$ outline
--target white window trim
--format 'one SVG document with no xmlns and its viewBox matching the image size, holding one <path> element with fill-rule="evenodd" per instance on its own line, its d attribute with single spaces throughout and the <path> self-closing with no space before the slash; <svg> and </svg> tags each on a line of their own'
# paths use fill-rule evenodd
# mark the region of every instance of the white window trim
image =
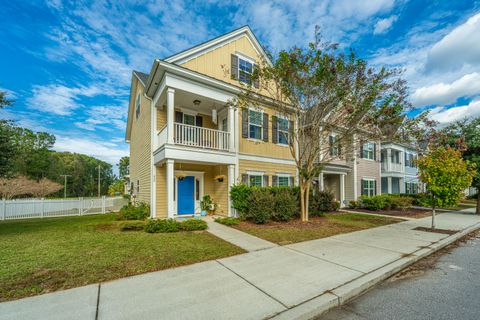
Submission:
<svg viewBox="0 0 480 320">
<path fill-rule="evenodd" d="M 375 143 L 376 142 L 368 141 L 364 143 L 363 142 L 362 148 L 363 152 L 362 152 L 361 159 L 366 160 L 375 161 Z M 363 153 L 365 151 L 365 145 L 368 144 L 372 144 L 373 148 L 372 153 L 373 158 L 365 158 Z"/>
<path fill-rule="evenodd" d="M 238 81 L 245 84 L 249 84 L 248 82 L 241 81 L 240 78 L 240 60 L 243 60 L 251 64 L 252 64 L 252 71 L 251 75 L 253 75 L 253 70 L 256 63 L 257 62 L 253 59 L 243 54 L 236 52 L 235 55 L 236 55 L 238 59 L 237 74 L 238 72 L 237 77 Z M 249 85 L 253 84 L 253 80 L 251 84 Z"/>
<path fill-rule="evenodd" d="M 286 116 L 277 114 L 277 144 L 281 146 L 289 146 L 288 141 L 290 139 L 289 134 L 290 136 L 290 121 L 288 117 Z M 287 143 L 280 143 L 280 131 L 285 132 L 284 130 L 280 130 L 278 121 L 279 119 L 286 120 L 287 122 L 287 132 L 286 130 L 287 138 Z"/>
<path fill-rule="evenodd" d="M 288 178 L 288 185 L 286 186 L 293 186 L 290 183 L 291 178 L 292 176 L 291 174 L 283 173 L 278 173 L 276 174 L 277 178 L 277 185 L 280 186 L 279 183 L 279 179 L 280 177 L 284 178 Z"/>
<path fill-rule="evenodd" d="M 333 132 L 331 134 L 330 132 L 329 138 L 331 135 L 334 139 L 333 144 L 334 145 L 330 146 L 332 155 L 334 157 L 338 157 L 339 153 L 339 149 L 340 149 L 338 145 L 335 147 L 336 140 L 337 134 Z M 334 147 L 336 150 L 335 154 L 333 153 Z M 362 156 L 363 158 L 363 155 Z"/>
<path fill-rule="evenodd" d="M 248 181 L 247 182 L 248 186 L 250 186 L 250 176 L 261 176 L 261 187 L 265 186 L 263 185 L 264 183 L 263 178 L 265 174 L 265 172 L 261 171 L 247 171 L 246 173 L 248 177 Z"/>
<path fill-rule="evenodd" d="M 264 122 L 263 124 L 264 118 L 264 111 L 261 109 L 249 108 L 248 111 L 248 139 L 254 141 L 263 141 L 263 128 Z M 250 137 L 250 124 L 251 126 L 250 119 L 250 111 L 261 113 L 261 122 L 262 122 L 260 126 L 260 139 Z M 260 125 L 254 124 L 251 125 L 258 126 Z"/>
<path fill-rule="evenodd" d="M 361 195 L 365 195 L 363 193 L 363 181 L 374 182 L 373 193 L 372 195 L 366 195 L 369 196 L 375 196 L 377 192 L 376 188 L 378 183 L 376 179 L 374 178 L 367 177 L 363 177 L 360 179 L 361 185 Z M 366 189 L 371 189 L 369 188 L 368 188 Z"/>
</svg>

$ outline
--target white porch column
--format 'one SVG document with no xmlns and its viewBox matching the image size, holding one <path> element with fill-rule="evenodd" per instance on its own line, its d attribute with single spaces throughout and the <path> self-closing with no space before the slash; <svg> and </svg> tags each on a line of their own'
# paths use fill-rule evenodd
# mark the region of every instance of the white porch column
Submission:
<svg viewBox="0 0 480 320">
<path fill-rule="evenodd" d="M 344 200 L 345 202 L 345 174 L 341 174 L 340 177 L 340 207 L 344 207 L 345 205 Z"/>
<path fill-rule="evenodd" d="M 404 193 L 406 192 L 405 187 L 405 179 L 403 178 L 399 178 L 399 193 Z"/>
<path fill-rule="evenodd" d="M 234 185 L 235 181 L 235 165 L 228 165 L 228 216 L 231 217 L 235 215 L 235 211 L 232 207 L 232 203 L 230 195 L 231 187 Z"/>
<path fill-rule="evenodd" d="M 387 154 L 386 165 L 386 169 L 387 171 L 391 171 L 391 148 L 387 148 Z M 391 183 L 388 184 L 391 185 Z"/>
<path fill-rule="evenodd" d="M 174 160 L 172 159 L 167 159 L 166 162 L 166 181 L 167 187 L 166 185 L 167 193 L 167 214 L 168 218 L 173 218 L 175 213 L 174 200 Z"/>
<path fill-rule="evenodd" d="M 228 122 L 229 142 L 229 151 L 234 153 L 235 149 L 235 110 L 233 106 L 229 106 L 228 109 Z"/>
<path fill-rule="evenodd" d="M 167 91 L 167 143 L 169 144 L 173 144 L 174 142 L 174 96 L 175 90 L 172 88 L 168 88 Z"/>
<path fill-rule="evenodd" d="M 387 193 L 390 194 L 392 193 L 392 177 L 387 177 Z"/>
<path fill-rule="evenodd" d="M 319 190 L 323 192 L 324 190 L 324 175 L 322 171 L 319 175 Z"/>
</svg>

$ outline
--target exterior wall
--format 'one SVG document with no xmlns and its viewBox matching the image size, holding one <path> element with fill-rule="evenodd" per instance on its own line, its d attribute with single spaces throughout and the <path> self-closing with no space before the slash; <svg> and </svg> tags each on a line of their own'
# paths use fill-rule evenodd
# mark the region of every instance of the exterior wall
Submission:
<svg viewBox="0 0 480 320">
<path fill-rule="evenodd" d="M 138 120 L 135 115 L 135 109 L 133 115 L 130 144 L 130 181 L 134 183 L 134 193 L 136 196 L 136 200 L 150 203 L 150 194 L 151 154 L 151 148 L 150 144 L 151 136 L 151 118 L 150 101 L 143 96 L 143 87 L 140 82 L 137 82 L 132 99 L 133 107 L 135 108 L 135 100 L 138 92 L 140 92 L 140 112 Z M 137 193 L 137 181 L 140 181 L 140 192 Z"/>
<path fill-rule="evenodd" d="M 294 177 L 296 176 L 296 165 L 278 164 L 274 163 L 257 161 L 245 160 L 239 160 L 239 177 L 237 183 L 240 183 L 242 174 L 246 174 L 249 171 L 257 171 L 265 173 L 263 174 L 269 176 L 269 185 L 271 185 L 272 181 L 271 175 L 276 175 L 281 173 L 288 174 Z"/>
<path fill-rule="evenodd" d="M 340 201 L 340 175 L 338 174 L 325 174 L 324 179 L 324 184 L 325 190 L 327 190 L 333 193 L 336 201 Z"/>
<path fill-rule="evenodd" d="M 269 115 L 269 127 L 268 131 L 269 137 L 268 142 L 266 142 L 259 140 L 247 138 L 242 138 L 242 123 L 243 119 L 242 112 L 239 112 L 238 123 L 237 122 L 239 137 L 239 152 L 245 154 L 255 155 L 274 158 L 289 159 L 293 160 L 289 146 L 272 143 L 272 116 L 277 116 L 277 112 L 275 110 L 265 107 L 261 110 Z"/>
<path fill-rule="evenodd" d="M 166 166 L 164 165 L 162 166 L 156 166 L 156 218 L 163 219 L 167 218 L 167 199 L 166 170 Z"/>
<path fill-rule="evenodd" d="M 361 184 L 361 180 L 365 178 L 376 179 L 376 194 L 381 194 L 381 175 L 380 152 L 380 145 L 377 141 L 376 156 L 376 160 L 372 160 L 366 159 L 361 158 L 361 155 L 356 159 L 357 163 L 357 184 L 358 196 L 361 196 L 361 190 L 362 192 Z"/>
<path fill-rule="evenodd" d="M 349 171 L 351 172 L 348 172 L 345 178 L 345 198 L 347 202 L 346 205 L 348 205 L 348 202 L 351 201 L 356 200 L 354 194 L 354 175 L 353 171 Z"/>
</svg>

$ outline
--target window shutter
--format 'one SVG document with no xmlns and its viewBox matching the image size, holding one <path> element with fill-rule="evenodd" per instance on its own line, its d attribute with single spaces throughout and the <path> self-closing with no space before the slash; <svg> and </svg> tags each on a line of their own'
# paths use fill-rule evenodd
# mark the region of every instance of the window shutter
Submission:
<svg viewBox="0 0 480 320">
<path fill-rule="evenodd" d="M 360 157 L 363 158 L 364 158 L 363 153 L 363 148 L 364 142 L 362 141 L 360 141 Z"/>
<path fill-rule="evenodd" d="M 259 81 L 258 68 L 258 64 L 254 64 L 254 73 L 253 86 L 258 89 L 259 87 Z"/>
<path fill-rule="evenodd" d="M 294 177 L 292 176 L 289 177 L 289 181 L 290 183 L 289 184 L 290 186 L 294 186 Z"/>
<path fill-rule="evenodd" d="M 242 183 L 248 185 L 248 174 L 242 174 Z"/>
<path fill-rule="evenodd" d="M 183 113 L 178 111 L 175 111 L 175 122 L 179 123 L 183 123 Z"/>
<path fill-rule="evenodd" d="M 196 126 L 201 127 L 203 127 L 203 117 L 201 116 L 196 116 Z"/>
<path fill-rule="evenodd" d="M 377 193 L 377 182 L 378 181 L 374 180 L 374 195 L 378 194 Z"/>
<path fill-rule="evenodd" d="M 236 55 L 232 54 L 231 55 L 231 78 L 235 80 L 238 80 L 238 58 Z"/>
<path fill-rule="evenodd" d="M 268 142 L 269 139 L 268 134 L 268 130 L 269 126 L 268 123 L 269 117 L 267 113 L 263 113 L 263 140 L 264 142 Z"/>
<path fill-rule="evenodd" d="M 272 116 L 272 142 L 274 143 L 278 143 L 278 121 L 276 116 Z"/>
<path fill-rule="evenodd" d="M 373 160 L 376 160 L 377 157 L 376 152 L 376 147 L 377 147 L 376 143 L 373 143 Z"/>
<path fill-rule="evenodd" d="M 265 187 L 269 186 L 269 176 L 267 175 L 263 175 L 263 187 Z"/>
<path fill-rule="evenodd" d="M 242 112 L 242 137 L 244 138 L 248 138 L 248 115 L 249 117 L 248 109 L 243 109 Z"/>
<path fill-rule="evenodd" d="M 272 186 L 278 186 L 278 177 L 276 175 L 272 175 Z"/>
<path fill-rule="evenodd" d="M 295 121 L 291 120 L 289 122 L 289 142 L 291 146 L 293 143 L 294 126 L 294 122 Z"/>
<path fill-rule="evenodd" d="M 405 161 L 404 159 L 405 163 L 405 166 L 409 166 L 408 159 L 408 155 L 409 154 L 405 153 Z"/>
<path fill-rule="evenodd" d="M 334 140 L 333 136 L 330 135 L 329 138 L 329 152 L 330 156 L 333 156 L 333 146 L 334 148 L 333 141 Z"/>
</svg>

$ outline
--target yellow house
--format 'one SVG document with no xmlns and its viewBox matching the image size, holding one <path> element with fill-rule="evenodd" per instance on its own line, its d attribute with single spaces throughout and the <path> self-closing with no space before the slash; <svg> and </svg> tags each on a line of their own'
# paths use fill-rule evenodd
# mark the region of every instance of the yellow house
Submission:
<svg viewBox="0 0 480 320">
<path fill-rule="evenodd" d="M 132 190 L 137 200 L 150 203 L 152 218 L 172 218 L 178 215 L 191 215 L 200 212 L 200 202 L 204 195 L 210 195 L 216 205 L 215 213 L 221 215 L 233 215 L 229 197 L 230 186 L 241 182 L 257 186 L 294 185 L 297 175 L 296 167 L 288 143 L 294 122 L 278 113 L 275 109 L 266 104 L 261 107 L 242 109 L 235 108 L 228 103 L 241 91 L 241 83 L 249 84 L 255 63 L 268 58 L 249 26 L 246 26 L 164 59 L 154 61 L 149 74 L 134 71 L 132 77 L 126 138 L 130 145 L 130 178 Z M 255 83 L 250 83 L 254 88 L 259 86 Z M 259 93 L 264 94 L 259 87 Z"/>
</svg>

